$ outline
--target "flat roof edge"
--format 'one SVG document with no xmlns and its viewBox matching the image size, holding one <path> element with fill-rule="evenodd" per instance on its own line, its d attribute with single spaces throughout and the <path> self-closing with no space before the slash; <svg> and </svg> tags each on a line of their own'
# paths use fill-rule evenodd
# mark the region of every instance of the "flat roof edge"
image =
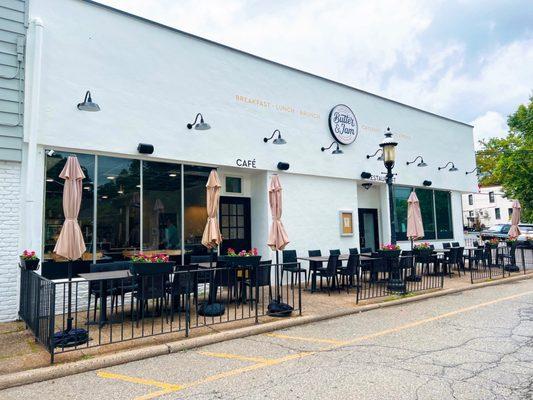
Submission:
<svg viewBox="0 0 533 400">
<path fill-rule="evenodd" d="M 305 71 L 282 63 L 267 59 L 262 57 L 233 47 L 183 31 L 173 27 L 151 20 L 147 18 L 118 9 L 98 2 L 94 0 L 77 0 L 79 1 L 93 5 L 145 22 L 183 35 L 239 53 L 265 62 L 301 73 L 311 77 L 320 79 L 324 81 L 350 89 L 390 102 L 433 116 L 468 127 L 473 128 L 473 125 L 457 120 L 422 109 L 382 96 L 357 88 L 341 82 Z"/>
</svg>

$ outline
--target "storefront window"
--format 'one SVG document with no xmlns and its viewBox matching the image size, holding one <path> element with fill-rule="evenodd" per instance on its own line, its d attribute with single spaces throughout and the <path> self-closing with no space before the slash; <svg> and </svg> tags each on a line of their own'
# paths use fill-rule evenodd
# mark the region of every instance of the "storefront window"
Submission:
<svg viewBox="0 0 533 400">
<path fill-rule="evenodd" d="M 140 208 L 141 204 L 139 160 L 98 156 L 98 183 L 97 192 L 98 196 L 97 209 L 97 249 L 104 255 L 118 260 L 128 258 L 136 251 L 140 250 Z"/>
<path fill-rule="evenodd" d="M 453 227 L 451 209 L 451 197 L 450 192 L 416 188 L 415 191 L 419 200 L 424 228 L 424 239 L 430 240 L 435 239 L 453 239 Z M 408 187 L 394 186 L 394 192 L 395 216 L 397 240 L 407 240 L 406 232 L 407 230 L 407 201 L 412 188 Z"/>
<path fill-rule="evenodd" d="M 88 252 L 92 252 L 93 232 L 93 194 L 94 186 L 93 182 L 95 170 L 95 157 L 92 155 L 61 152 L 54 152 L 53 155 L 46 157 L 45 205 L 44 236 L 44 259 L 51 259 L 53 250 L 60 233 L 64 218 L 62 203 L 64 182 L 59 176 L 66 163 L 68 155 L 76 155 L 83 171 L 86 176 L 82 183 L 82 198 L 78 220 Z"/>
<path fill-rule="evenodd" d="M 451 207 L 451 196 L 449 192 L 444 191 L 440 191 L 434 190 L 435 202 L 435 211 L 436 217 L 437 235 L 437 239 L 453 239 L 453 229 Z"/>
<path fill-rule="evenodd" d="M 435 229 L 434 212 L 434 208 L 433 191 L 426 189 L 420 189 L 416 188 L 415 192 L 419 200 L 424 230 L 424 239 L 429 239 L 427 240 L 435 239 Z"/>
<path fill-rule="evenodd" d="M 195 166 L 184 166 L 184 244 L 186 257 L 185 262 L 189 261 L 187 256 L 194 255 L 207 254 L 207 249 L 200 243 L 207 219 L 206 198 L 206 185 L 209 174 L 212 168 Z"/>
<path fill-rule="evenodd" d="M 407 200 L 411 192 L 411 188 L 396 186 L 393 189 L 394 194 L 395 216 L 395 220 L 396 232 L 397 240 L 407 240 L 406 231 L 407 233 Z"/>
<path fill-rule="evenodd" d="M 172 256 L 181 256 L 181 165 L 177 164 L 143 161 L 142 166 L 143 173 L 142 177 L 143 183 L 143 251 L 160 250 Z"/>
</svg>

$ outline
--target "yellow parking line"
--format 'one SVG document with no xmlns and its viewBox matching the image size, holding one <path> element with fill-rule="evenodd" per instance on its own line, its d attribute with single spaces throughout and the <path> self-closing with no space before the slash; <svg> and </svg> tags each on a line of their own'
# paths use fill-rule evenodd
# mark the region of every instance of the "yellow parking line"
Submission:
<svg viewBox="0 0 533 400">
<path fill-rule="evenodd" d="M 278 365 L 286 362 L 306 357 L 323 352 L 347 346 L 362 341 L 398 332 L 438 320 L 494 304 L 528 295 L 533 293 L 533 291 L 528 291 L 514 295 L 505 297 L 463 308 L 428 318 L 370 334 L 358 337 L 348 341 L 339 341 L 328 339 L 321 339 L 292 336 L 276 334 L 269 334 L 269 336 L 298 340 L 313 341 L 321 343 L 328 343 L 332 345 L 316 351 L 297 353 L 275 359 L 266 359 L 249 357 L 220 353 L 199 352 L 206 355 L 221 356 L 221 358 L 227 358 L 242 359 L 248 361 L 259 361 L 258 363 L 209 376 L 198 380 L 180 385 L 167 383 L 153 380 L 132 377 L 105 371 L 101 371 L 96 374 L 103 378 L 116 379 L 128 382 L 142 384 L 163 389 L 137 398 L 134 400 L 149 400 L 170 393 L 231 377 L 270 366 Z"/>
<path fill-rule="evenodd" d="M 263 363 L 268 362 L 271 360 L 270 359 L 259 357 L 250 357 L 233 354 L 225 353 L 206 352 L 202 351 L 198 351 L 198 355 L 199 354 L 212 357 L 227 359 L 233 359 L 243 361 L 248 361 L 258 363 Z"/>
<path fill-rule="evenodd" d="M 322 343 L 338 345 L 343 345 L 348 343 L 349 342 L 330 339 L 326 339 L 307 337 L 295 336 L 273 333 L 267 333 L 266 336 L 283 339 L 302 341 L 314 343 Z"/>
</svg>

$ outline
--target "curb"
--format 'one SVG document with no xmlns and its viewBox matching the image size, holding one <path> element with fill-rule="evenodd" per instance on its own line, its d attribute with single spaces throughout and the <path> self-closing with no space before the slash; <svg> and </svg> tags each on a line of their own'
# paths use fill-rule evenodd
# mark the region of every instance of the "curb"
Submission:
<svg viewBox="0 0 533 400">
<path fill-rule="evenodd" d="M 327 314 L 306 316 L 261 324 L 208 335 L 140 348 L 102 356 L 93 359 L 83 360 L 4 375 L 0 377 L 0 390 L 63 377 L 109 367 L 153 357 L 169 354 L 235 339 L 271 332 L 277 330 L 360 313 L 378 309 L 396 306 L 400 305 L 472 290 L 529 279 L 533 279 L 533 274 L 527 274 L 494 281 L 484 282 L 461 288 L 446 289 L 391 301 L 359 306 L 350 309 L 333 312 Z"/>
</svg>

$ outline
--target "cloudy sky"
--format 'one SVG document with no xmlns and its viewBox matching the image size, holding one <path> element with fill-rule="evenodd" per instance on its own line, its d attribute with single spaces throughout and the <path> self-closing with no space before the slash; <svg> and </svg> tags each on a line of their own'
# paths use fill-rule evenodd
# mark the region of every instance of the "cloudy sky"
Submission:
<svg viewBox="0 0 533 400">
<path fill-rule="evenodd" d="M 228 0 L 97 0 L 103 3 L 236 48 L 418 107 L 473 124 L 476 139 L 506 135 L 506 116 L 511 113 L 533 93 L 533 0 L 431 0 Z"/>
</svg>

